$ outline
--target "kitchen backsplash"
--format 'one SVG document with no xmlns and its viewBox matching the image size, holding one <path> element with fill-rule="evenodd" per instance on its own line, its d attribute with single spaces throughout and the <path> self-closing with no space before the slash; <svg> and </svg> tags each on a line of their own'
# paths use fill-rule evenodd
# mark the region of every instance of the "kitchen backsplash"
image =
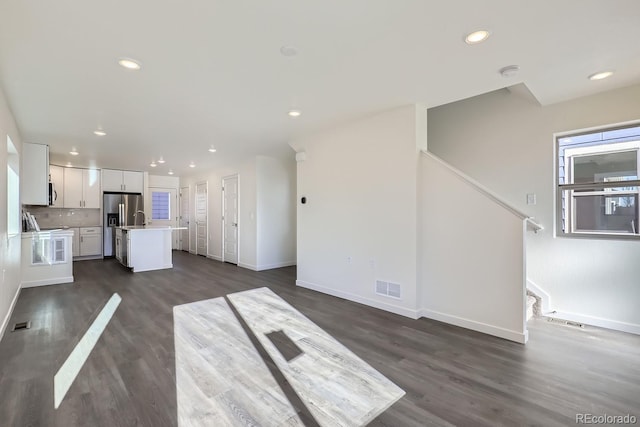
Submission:
<svg viewBox="0 0 640 427">
<path fill-rule="evenodd" d="M 56 228 L 65 226 L 70 227 L 99 226 L 101 224 L 100 209 L 90 209 L 86 208 L 80 209 L 54 208 L 39 206 L 24 206 L 24 210 L 29 212 L 34 215 L 41 229 L 50 228 Z"/>
</svg>

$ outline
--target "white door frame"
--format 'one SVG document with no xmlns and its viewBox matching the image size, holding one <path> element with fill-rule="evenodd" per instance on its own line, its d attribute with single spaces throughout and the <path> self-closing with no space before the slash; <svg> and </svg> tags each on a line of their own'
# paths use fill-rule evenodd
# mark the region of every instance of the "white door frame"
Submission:
<svg viewBox="0 0 640 427">
<path fill-rule="evenodd" d="M 239 175 L 238 173 L 222 177 L 221 188 L 224 188 L 224 183 L 226 179 L 235 178 L 237 179 L 237 213 L 238 217 L 237 234 L 237 243 L 236 247 L 237 251 L 236 253 L 237 265 L 241 264 L 239 255 L 240 251 L 240 240 L 241 226 L 239 218 L 240 218 L 240 182 Z M 225 226 L 226 218 L 224 217 L 225 207 L 225 195 L 224 191 L 221 192 L 222 202 L 221 204 L 222 208 L 221 237 L 221 248 L 222 262 L 225 262 Z"/>
<path fill-rule="evenodd" d="M 195 254 L 200 255 L 208 256 L 208 245 L 209 241 L 208 236 L 208 197 L 209 193 L 208 188 L 208 181 L 202 181 L 196 183 L 194 189 L 194 220 L 196 229 L 195 232 Z M 205 213 L 205 253 L 201 255 L 198 251 L 198 233 L 197 226 L 198 228 L 196 217 L 197 219 L 197 189 L 199 185 L 204 185 L 206 194 Z"/>
<path fill-rule="evenodd" d="M 179 230 L 180 235 L 179 239 L 180 245 L 179 250 L 190 252 L 190 230 L 189 230 L 191 222 L 189 217 L 191 209 L 190 200 L 190 186 L 185 187 L 180 187 L 178 192 L 179 196 L 179 226 L 182 226 L 182 223 L 186 222 L 187 230 Z M 184 218 L 183 206 L 183 200 L 187 200 L 186 201 L 188 207 L 187 212 L 187 216 L 188 217 Z M 184 243 L 184 237 L 186 233 L 186 249 Z"/>
</svg>

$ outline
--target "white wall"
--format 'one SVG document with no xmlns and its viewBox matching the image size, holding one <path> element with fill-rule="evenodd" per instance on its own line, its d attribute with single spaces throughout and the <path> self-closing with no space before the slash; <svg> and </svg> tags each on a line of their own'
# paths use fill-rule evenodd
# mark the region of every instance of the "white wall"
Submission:
<svg viewBox="0 0 640 427">
<path fill-rule="evenodd" d="M 21 266 L 20 262 L 21 252 L 21 239 L 20 235 L 9 238 L 7 231 L 7 159 L 6 139 L 8 134 L 19 154 L 22 150 L 22 141 L 13 116 L 7 104 L 4 94 L 0 89 L 0 339 L 8 323 L 11 309 L 17 298 L 19 291 L 21 279 Z"/>
<path fill-rule="evenodd" d="M 551 308 L 560 311 L 559 316 L 592 324 L 640 333 L 640 311 L 637 306 L 640 299 L 640 242 L 599 239 L 577 239 L 554 237 L 554 133 L 624 122 L 640 119 L 640 86 L 634 86 L 541 108 L 521 86 L 512 92 L 505 89 L 429 110 L 429 150 L 491 189 L 519 209 L 535 217 L 546 229 L 527 239 L 527 262 L 528 278 L 551 295 Z M 537 193 L 537 205 L 526 205 L 526 193 Z"/>
<path fill-rule="evenodd" d="M 257 269 L 260 270 L 295 265 L 296 261 L 296 165 L 292 153 L 290 159 L 282 159 L 263 156 L 257 156 L 257 223 Z"/>
<path fill-rule="evenodd" d="M 298 162 L 297 175 L 297 272 L 299 285 L 408 316 L 417 317 L 416 271 L 417 251 L 416 238 L 417 208 L 417 179 L 418 161 L 417 136 L 424 125 L 420 119 L 420 107 L 408 106 L 369 117 L 311 137 L 293 141 L 291 145 L 298 152 L 306 152 L 306 160 Z M 374 288 L 376 278 L 402 285 L 402 300 L 377 295 Z M 304 195 L 308 202 L 303 205 L 300 200 Z"/>
<path fill-rule="evenodd" d="M 239 221 L 238 225 L 239 239 L 239 254 L 238 265 L 242 267 L 253 269 L 257 269 L 257 192 L 257 170 L 257 159 L 253 158 L 241 167 L 241 172 L 239 175 L 239 191 L 240 193 L 238 206 L 239 212 Z"/>
<path fill-rule="evenodd" d="M 493 201 L 439 162 L 427 156 L 421 158 L 421 223 L 419 265 L 422 316 L 524 343 L 527 339 L 525 324 L 525 288 L 523 219 Z"/>
</svg>

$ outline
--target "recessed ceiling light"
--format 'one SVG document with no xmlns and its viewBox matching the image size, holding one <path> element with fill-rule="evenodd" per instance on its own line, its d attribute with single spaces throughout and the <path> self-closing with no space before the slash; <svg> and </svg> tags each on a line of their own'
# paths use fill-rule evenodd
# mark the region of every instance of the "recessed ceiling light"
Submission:
<svg viewBox="0 0 640 427">
<path fill-rule="evenodd" d="M 93 132 L 93 133 L 98 136 L 105 136 L 106 134 L 106 132 L 100 129 L 98 129 Z"/>
<path fill-rule="evenodd" d="M 298 51 L 295 47 L 286 45 L 280 48 L 280 51 L 283 56 L 288 57 L 292 57 L 297 55 Z"/>
<path fill-rule="evenodd" d="M 154 169 L 157 165 L 155 161 L 153 161 L 150 163 L 150 167 L 154 167 Z"/>
<path fill-rule="evenodd" d="M 80 155 L 79 154 L 79 153 L 75 147 L 73 147 L 71 151 L 68 153 L 74 156 Z"/>
<path fill-rule="evenodd" d="M 480 43 L 484 41 L 490 36 L 490 32 L 486 30 L 479 30 L 468 34 L 464 39 L 465 43 L 466 43 L 471 45 Z"/>
<path fill-rule="evenodd" d="M 170 169 L 168 172 L 169 175 L 173 175 L 175 173 Z"/>
<path fill-rule="evenodd" d="M 161 164 L 165 163 L 165 159 L 164 161 L 163 157 L 160 157 L 158 161 L 157 162 Z"/>
<path fill-rule="evenodd" d="M 302 113 L 298 110 L 293 109 L 288 112 L 288 115 L 291 117 L 299 117 L 301 114 Z"/>
<path fill-rule="evenodd" d="M 124 57 L 118 59 L 118 64 L 123 67 L 130 70 L 140 70 L 141 68 L 141 64 L 137 61 L 133 59 L 129 58 L 124 58 Z"/>
<path fill-rule="evenodd" d="M 611 71 L 603 71 L 601 72 L 595 73 L 589 76 L 589 80 L 600 80 L 605 79 L 611 76 L 615 72 Z"/>
<path fill-rule="evenodd" d="M 214 153 L 217 151 L 215 147 L 213 146 L 215 145 L 211 145 L 209 149 L 208 150 L 209 152 Z"/>
<path fill-rule="evenodd" d="M 189 165 L 190 168 L 194 168 L 197 166 L 193 163 L 195 162 L 191 162 Z"/>
</svg>

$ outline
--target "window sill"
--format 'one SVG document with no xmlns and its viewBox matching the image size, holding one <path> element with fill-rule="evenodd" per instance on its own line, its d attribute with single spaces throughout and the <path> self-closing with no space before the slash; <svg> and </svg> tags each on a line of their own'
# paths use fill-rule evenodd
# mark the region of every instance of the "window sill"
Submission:
<svg viewBox="0 0 640 427">
<path fill-rule="evenodd" d="M 640 235 L 636 234 L 626 233 L 600 233 L 592 232 L 586 233 L 560 233 L 556 235 L 556 237 L 563 238 L 583 239 L 596 240 L 622 240 L 620 241 L 638 240 L 640 239 Z"/>
</svg>

